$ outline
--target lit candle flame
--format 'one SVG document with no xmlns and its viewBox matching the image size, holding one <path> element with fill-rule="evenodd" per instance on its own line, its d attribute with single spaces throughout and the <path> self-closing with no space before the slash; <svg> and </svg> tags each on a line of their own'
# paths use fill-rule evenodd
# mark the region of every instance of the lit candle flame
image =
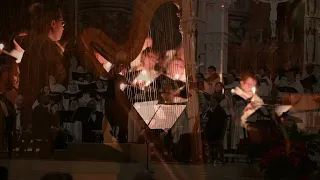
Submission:
<svg viewBox="0 0 320 180">
<path fill-rule="evenodd" d="M 126 84 L 122 83 L 120 84 L 120 88 L 123 92 L 124 90 L 127 86 Z"/>
<path fill-rule="evenodd" d="M 255 95 L 256 91 L 256 87 L 252 87 L 252 91 Z"/>
<path fill-rule="evenodd" d="M 5 45 L 1 43 L 0 46 L 0 50 L 3 50 L 4 46 Z"/>
<path fill-rule="evenodd" d="M 103 65 L 104 69 L 108 72 L 110 71 L 112 67 L 112 63 L 108 62 L 104 64 Z"/>
<path fill-rule="evenodd" d="M 177 74 L 174 76 L 175 80 L 178 80 L 180 76 L 181 75 Z"/>
<path fill-rule="evenodd" d="M 141 74 L 142 72 L 142 75 L 146 75 L 147 73 L 147 71 L 146 70 L 142 70 Z"/>
</svg>

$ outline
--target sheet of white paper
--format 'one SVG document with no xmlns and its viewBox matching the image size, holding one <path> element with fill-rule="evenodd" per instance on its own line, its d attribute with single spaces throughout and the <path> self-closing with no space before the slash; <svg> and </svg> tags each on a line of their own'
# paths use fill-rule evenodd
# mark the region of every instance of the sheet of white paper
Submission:
<svg viewBox="0 0 320 180">
<path fill-rule="evenodd" d="M 293 107 L 290 105 L 279 105 L 281 106 L 277 106 L 275 110 L 276 114 L 279 116 L 280 116 L 285 112 L 286 112 Z"/>
<path fill-rule="evenodd" d="M 143 102 L 135 103 L 134 106 L 135 107 L 137 111 L 146 123 L 147 124 L 148 124 L 150 129 L 168 129 L 172 128 L 172 127 L 179 117 L 183 111 L 185 109 L 186 105 L 172 105 L 158 104 L 158 101 L 146 101 L 148 102 Z"/>
</svg>

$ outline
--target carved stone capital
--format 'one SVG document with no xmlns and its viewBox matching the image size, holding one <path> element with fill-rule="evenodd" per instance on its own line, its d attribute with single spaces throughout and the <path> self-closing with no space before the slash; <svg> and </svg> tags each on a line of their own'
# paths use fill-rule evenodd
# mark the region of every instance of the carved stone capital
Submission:
<svg viewBox="0 0 320 180">
<path fill-rule="evenodd" d="M 317 18 L 306 17 L 305 20 L 305 31 L 308 33 L 314 33 L 315 31 L 319 31 L 319 19 Z"/>
<path fill-rule="evenodd" d="M 309 17 L 311 17 L 315 16 L 317 10 L 316 7 L 315 0 L 309 0 L 307 1 L 306 2 L 306 13 L 307 11 L 306 15 Z"/>
<path fill-rule="evenodd" d="M 182 31 L 182 33 L 187 35 L 194 36 L 195 34 L 198 30 L 198 22 L 199 20 L 195 18 L 191 18 L 187 20 L 181 20 L 180 23 L 180 28 Z"/>
</svg>

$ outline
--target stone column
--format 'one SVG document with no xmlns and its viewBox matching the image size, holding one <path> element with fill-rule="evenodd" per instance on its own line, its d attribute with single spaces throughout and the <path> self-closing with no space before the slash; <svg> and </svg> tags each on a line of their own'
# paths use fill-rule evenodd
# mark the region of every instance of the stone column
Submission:
<svg viewBox="0 0 320 180">
<path fill-rule="evenodd" d="M 208 0 L 206 3 L 206 10 L 207 14 L 206 19 L 206 30 L 205 37 L 206 35 L 205 45 L 206 59 L 205 66 L 206 68 L 212 65 L 217 68 L 217 73 L 219 73 L 221 78 L 223 73 L 227 73 L 228 51 L 228 9 L 231 4 L 237 0 Z"/>
<path fill-rule="evenodd" d="M 204 43 L 206 39 L 206 18 L 207 20 L 206 11 L 206 4 L 207 0 L 198 0 L 198 12 L 197 16 L 195 20 L 197 21 L 197 37 L 196 35 L 197 43 L 197 60 L 198 66 L 197 71 L 202 73 L 206 72 L 206 68 L 205 68 L 204 64 L 206 60 L 206 54 L 205 43 Z"/>
<path fill-rule="evenodd" d="M 305 3 L 305 8 L 304 35 L 304 47 L 305 45 L 304 52 L 304 64 L 307 64 L 312 63 L 320 65 L 320 52 L 319 54 L 320 48 L 320 41 L 319 43 L 320 37 L 320 27 L 319 29 L 320 21 L 320 11 L 319 13 L 320 8 L 319 7 L 320 3 L 316 0 L 306 0 Z"/>
</svg>

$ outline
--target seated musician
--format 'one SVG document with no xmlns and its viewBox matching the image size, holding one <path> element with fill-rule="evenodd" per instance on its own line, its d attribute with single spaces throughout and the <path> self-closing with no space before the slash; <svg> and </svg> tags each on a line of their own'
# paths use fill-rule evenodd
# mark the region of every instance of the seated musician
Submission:
<svg viewBox="0 0 320 180">
<path fill-rule="evenodd" d="M 179 58 L 175 57 L 170 62 L 167 69 L 167 74 L 171 79 L 178 80 L 184 82 L 186 81 L 185 64 L 184 60 Z"/>
<path fill-rule="evenodd" d="M 145 40 L 143 47 L 140 53 L 136 59 L 130 63 L 130 67 L 134 69 L 135 69 L 141 65 L 141 56 L 142 56 L 145 49 L 150 48 L 152 47 L 153 43 L 152 39 L 149 37 L 148 36 Z M 104 61 L 103 59 L 101 62 L 100 58 L 97 58 L 102 65 Z"/>
<path fill-rule="evenodd" d="M 96 142 L 96 140 L 99 140 L 97 137 L 101 136 L 100 137 L 100 140 L 102 143 L 102 136 L 101 138 L 102 132 L 102 127 L 103 113 L 96 110 L 96 102 L 92 100 L 88 103 L 88 107 L 94 109 L 93 112 L 88 120 L 83 121 L 82 124 L 83 129 L 82 132 L 82 138 L 83 142 Z"/>
<path fill-rule="evenodd" d="M 158 62 L 159 57 L 159 53 L 155 51 L 151 48 L 147 48 L 142 52 L 141 57 L 141 65 L 134 70 L 139 71 L 141 71 L 137 77 L 134 79 L 132 84 L 140 88 L 146 87 L 147 86 L 151 84 L 159 75 L 159 74 L 156 70 L 155 72 L 155 67 Z"/>
</svg>

